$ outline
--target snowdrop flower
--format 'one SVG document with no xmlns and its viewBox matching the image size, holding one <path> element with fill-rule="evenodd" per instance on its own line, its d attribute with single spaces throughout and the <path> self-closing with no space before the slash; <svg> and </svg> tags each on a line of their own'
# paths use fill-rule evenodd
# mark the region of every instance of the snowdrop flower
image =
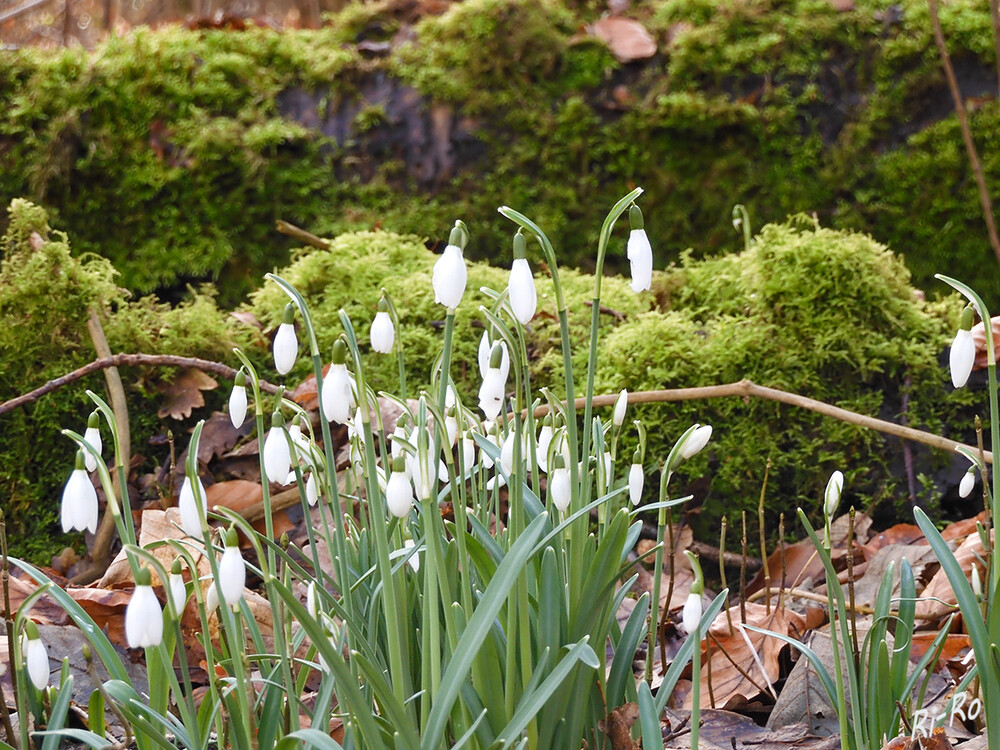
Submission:
<svg viewBox="0 0 1000 750">
<path fill-rule="evenodd" d="M 961 498 L 965 498 L 970 495 L 975 485 L 976 466 L 974 465 L 967 470 L 960 483 L 959 488 L 959 494 Z"/>
<path fill-rule="evenodd" d="M 370 334 L 371 344 L 374 351 L 385 354 L 391 353 L 394 343 L 395 331 L 387 300 L 383 297 L 378 304 L 378 310 L 371 326 Z"/>
<path fill-rule="evenodd" d="M 409 558 L 407 562 L 415 573 L 419 571 L 420 563 L 419 556 L 419 552 L 414 552 Z M 413 548 L 416 546 L 412 539 L 404 539 L 403 550 Z"/>
<path fill-rule="evenodd" d="M 239 548 L 238 537 L 235 527 L 231 526 L 226 533 L 226 546 L 219 565 L 219 587 L 222 598 L 228 605 L 233 606 L 239 603 L 244 591 L 246 576 L 246 568 Z"/>
<path fill-rule="evenodd" d="M 319 498 L 319 494 L 318 485 L 315 474 L 315 471 L 311 471 L 305 485 L 306 496 L 307 502 L 310 507 L 315 507 Z"/>
<path fill-rule="evenodd" d="M 307 611 L 312 618 L 318 619 L 319 611 L 316 589 L 316 583 L 314 580 L 309 582 L 307 589 L 306 604 Z"/>
<path fill-rule="evenodd" d="M 570 472 L 566 467 L 564 458 L 561 453 L 554 456 L 554 466 L 549 475 L 548 491 L 554 505 L 562 512 L 566 511 L 570 504 L 572 492 Z"/>
<path fill-rule="evenodd" d="M 61 525 L 64 533 L 74 530 L 96 532 L 99 518 L 98 498 L 95 489 L 88 476 L 85 466 L 84 454 L 82 450 L 77 453 L 75 468 L 66 484 L 62 495 L 61 510 Z"/>
<path fill-rule="evenodd" d="M 507 476 L 511 475 L 514 469 L 514 457 L 515 431 L 512 426 L 507 435 L 501 447 L 500 464 L 503 471 Z"/>
<path fill-rule="evenodd" d="M 682 623 L 686 631 L 690 634 L 695 634 L 701 619 L 703 607 L 702 602 L 702 595 L 704 591 L 704 580 L 700 564 L 697 557 L 686 549 L 684 553 L 688 558 L 694 574 L 694 581 L 691 585 L 689 593 L 682 612 Z"/>
<path fill-rule="evenodd" d="M 515 317 L 523 326 L 527 325 L 534 316 L 537 306 L 537 296 L 533 276 L 525 256 L 526 250 L 526 244 L 524 236 L 519 228 L 513 239 L 513 250 L 514 258 L 511 269 L 508 286 L 510 303 Z"/>
<path fill-rule="evenodd" d="M 88 417 L 88 425 L 84 435 L 84 442 L 91 446 L 99 456 L 102 452 L 102 441 L 99 429 L 99 414 L 96 410 Z M 96 470 L 97 466 L 97 459 L 88 452 L 84 451 L 84 455 L 86 468 L 88 472 L 92 472 Z"/>
<path fill-rule="evenodd" d="M 681 457 L 684 459 L 689 459 L 701 451 L 707 444 L 711 437 L 713 429 L 711 425 L 699 425 L 688 437 L 681 449 Z"/>
<path fill-rule="evenodd" d="M 205 489 L 199 477 L 195 477 L 202 503 L 200 511 L 195 495 L 191 479 L 185 475 L 179 495 L 178 507 L 180 512 L 182 528 L 190 537 L 201 538 L 204 526 L 207 521 L 207 510 Z"/>
<path fill-rule="evenodd" d="M 435 263 L 432 276 L 432 284 L 435 296 L 435 302 L 442 304 L 447 308 L 452 309 L 457 307 L 461 300 L 465 290 L 467 281 L 467 270 L 462 252 L 467 236 L 462 222 L 456 222 L 456 226 L 451 231 L 449 242 L 442 255 Z"/>
<path fill-rule="evenodd" d="M 963 311 L 959 329 L 951 346 L 949 361 L 952 381 L 955 388 L 960 388 L 966 385 L 975 361 L 976 347 L 971 331 L 973 316 L 973 309 L 970 304 Z"/>
<path fill-rule="evenodd" d="M 168 592 L 177 616 L 180 617 L 185 608 L 187 599 L 187 591 L 181 571 L 181 560 L 178 558 L 174 560 L 168 580 Z"/>
<path fill-rule="evenodd" d="M 458 432 L 458 424 L 454 407 L 447 408 L 447 413 L 444 422 L 448 446 L 453 448 L 456 444 Z"/>
<path fill-rule="evenodd" d="M 151 575 L 148 568 L 141 567 L 136 576 L 136 585 L 125 612 L 125 632 L 129 648 L 144 648 L 158 646 L 162 640 L 163 628 L 163 618 L 162 609 L 151 585 Z"/>
<path fill-rule="evenodd" d="M 621 428 L 624 423 L 628 402 L 628 393 L 627 389 L 622 389 L 617 398 L 614 405 L 612 420 L 613 424 L 616 428 Z"/>
<path fill-rule="evenodd" d="M 644 229 L 644 223 L 641 211 L 634 203 L 629 210 L 629 216 L 631 229 L 627 244 L 627 256 L 630 263 L 632 280 L 630 285 L 633 291 L 638 292 L 649 289 L 651 284 L 652 266 L 652 250 Z"/>
<path fill-rule="evenodd" d="M 237 374 L 234 381 L 234 386 L 229 399 L 229 411 L 231 422 L 234 428 L 239 429 L 243 424 L 246 418 L 248 401 L 245 384 L 246 380 L 245 372 L 241 369 Z"/>
<path fill-rule="evenodd" d="M 640 502 L 644 486 L 644 473 L 640 451 L 636 450 L 634 454 L 628 477 L 628 490 L 630 500 L 633 506 Z"/>
<path fill-rule="evenodd" d="M 408 434 L 407 430 L 410 420 L 409 414 L 403 412 L 398 418 L 390 438 L 390 452 L 393 459 L 403 455 L 403 441 L 407 439 Z"/>
<path fill-rule="evenodd" d="M 333 349 L 332 363 L 323 379 L 322 390 L 323 412 L 328 422 L 336 422 L 340 424 L 345 424 L 349 422 L 356 405 L 353 390 L 352 379 L 346 368 L 347 346 L 343 339 L 338 339 L 335 343 Z"/>
<path fill-rule="evenodd" d="M 475 463 L 475 452 L 476 444 L 471 431 L 466 431 L 460 441 L 461 458 L 465 472 L 468 473 Z"/>
<path fill-rule="evenodd" d="M 273 343 L 273 349 L 276 371 L 282 375 L 288 373 L 294 365 L 298 349 L 298 345 L 293 322 L 295 306 L 289 302 L 284 308 L 283 321 L 279 327 Z"/>
<path fill-rule="evenodd" d="M 41 640 L 36 624 L 29 619 L 25 625 L 25 629 L 21 639 L 21 647 L 30 681 L 38 690 L 42 690 L 48 685 L 49 677 L 49 660 L 46 647 Z"/>
<path fill-rule="evenodd" d="M 837 470 L 831 474 L 825 490 L 824 497 L 824 513 L 828 519 L 832 519 L 839 505 L 843 488 L 844 481 L 844 477 L 841 471 Z"/>
<path fill-rule="evenodd" d="M 546 472 L 548 463 L 548 452 L 553 436 L 553 430 L 551 417 L 547 414 L 544 419 L 538 435 L 536 446 L 537 465 L 541 472 Z"/>
<path fill-rule="evenodd" d="M 385 493 L 387 507 L 390 513 L 397 518 L 404 518 L 408 516 L 414 504 L 413 490 L 405 470 L 405 460 L 401 456 L 392 461 L 392 471 L 389 477 Z"/>
<path fill-rule="evenodd" d="M 977 564 L 973 564 L 971 570 L 971 587 L 976 598 L 981 600 L 982 596 L 982 584 Z"/>
<path fill-rule="evenodd" d="M 489 420 L 496 419 L 501 410 L 505 392 L 507 369 L 503 367 L 506 352 L 506 348 L 503 342 L 497 342 L 492 348 L 489 359 L 489 363 L 483 376 L 483 381 L 479 393 L 479 406 Z M 509 359 L 507 363 L 509 369 Z"/>
<path fill-rule="evenodd" d="M 209 615 L 219 608 L 220 600 L 218 587 L 213 581 L 207 588 L 205 592 L 205 605 L 206 611 Z"/>
<path fill-rule="evenodd" d="M 291 457 L 284 427 L 284 419 L 280 412 L 274 412 L 272 416 L 272 424 L 265 441 L 263 452 L 265 477 L 269 482 L 286 483 L 291 468 Z"/>
</svg>

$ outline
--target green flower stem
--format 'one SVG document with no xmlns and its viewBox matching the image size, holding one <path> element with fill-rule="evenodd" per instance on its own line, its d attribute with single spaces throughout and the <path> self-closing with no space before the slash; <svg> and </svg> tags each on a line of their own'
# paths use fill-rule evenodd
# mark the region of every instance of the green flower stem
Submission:
<svg viewBox="0 0 1000 750">
<path fill-rule="evenodd" d="M 101 397 L 89 389 L 86 393 L 97 406 L 108 425 L 111 433 L 114 449 L 116 469 L 122 496 L 120 500 L 114 491 L 108 474 L 109 481 L 106 485 L 102 474 L 102 483 L 108 503 L 115 517 L 116 525 L 123 544 L 137 545 L 137 541 L 127 489 L 125 470 L 121 460 L 122 452 L 117 424 L 113 410 Z M 96 457 L 99 469 L 104 465 L 103 458 L 88 445 L 81 442 L 82 447 Z M 133 575 L 138 571 L 134 568 Z"/>
<path fill-rule="evenodd" d="M 393 325 L 395 333 L 395 347 L 397 360 L 399 387 L 399 397 L 402 402 L 406 404 L 407 396 L 405 362 L 401 334 L 400 321 L 399 316 L 391 297 L 387 290 L 383 287 L 381 290 L 382 297 L 386 300 Z"/>
<path fill-rule="evenodd" d="M 699 622 L 699 626 L 695 628 L 695 633 L 688 635 L 695 639 L 692 655 L 692 705 L 690 717 L 690 747 L 694 750 L 698 750 L 699 746 L 700 714 L 700 682 L 701 660 L 701 627 Z"/>
<path fill-rule="evenodd" d="M 667 499 L 667 488 L 670 476 L 666 462 L 661 469 L 658 503 L 662 504 L 658 512 L 657 535 L 657 551 L 654 564 L 654 573 L 652 585 L 651 610 L 647 640 L 647 651 L 645 675 L 646 682 L 651 682 L 656 642 L 656 631 L 659 620 L 660 596 L 660 589 L 665 552 L 664 541 L 666 526 L 666 516 L 667 508 L 663 506 Z M 669 554 L 674 554 L 672 549 Z M 669 602 L 665 605 L 669 608 Z"/>
</svg>

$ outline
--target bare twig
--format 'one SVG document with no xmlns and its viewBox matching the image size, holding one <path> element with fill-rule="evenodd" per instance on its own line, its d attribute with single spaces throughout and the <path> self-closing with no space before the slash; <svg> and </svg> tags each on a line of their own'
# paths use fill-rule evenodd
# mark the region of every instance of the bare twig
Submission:
<svg viewBox="0 0 1000 750">
<path fill-rule="evenodd" d="M 749 380 L 745 379 L 737 382 L 723 385 L 633 392 L 628 394 L 628 404 L 667 402 L 727 397 L 756 397 L 776 401 L 816 412 L 849 423 L 951 452 L 959 445 L 975 452 L 977 448 L 935 434 L 864 415 L 810 398 L 778 389 L 758 385 Z M 612 406 L 619 394 L 596 395 L 593 399 L 593 407 Z M 540 418 L 548 413 L 548 405 L 541 405 L 535 411 L 535 417 Z M 578 409 L 583 407 L 585 398 L 580 396 L 575 403 Z M 984 452 L 986 463 L 992 463 L 992 452 Z"/>
<path fill-rule="evenodd" d="M 237 370 L 222 363 L 198 358 L 169 355 L 157 355 L 141 354 L 118 354 L 96 360 L 63 376 L 49 381 L 42 386 L 30 392 L 4 402 L 0 404 L 0 415 L 34 401 L 43 396 L 93 373 L 109 367 L 132 366 L 177 367 L 190 367 L 228 379 L 235 378 Z M 262 380 L 260 384 L 261 390 L 272 394 L 277 393 L 278 387 Z"/>
<path fill-rule="evenodd" d="M 282 220 L 277 220 L 276 224 L 276 228 L 278 232 L 285 234 L 308 245 L 322 249 L 328 249 L 330 246 L 330 242 L 290 223 Z"/>
<path fill-rule="evenodd" d="M 968 116 L 944 37 L 940 21 L 936 0 L 927 0 L 935 39 L 941 56 L 945 74 L 960 127 L 968 158 L 976 183 L 990 243 L 999 264 L 1000 262 L 1000 242 L 994 218 L 992 203 L 969 124 Z M 994 14 L 994 23 L 996 28 L 996 18 Z"/>
</svg>

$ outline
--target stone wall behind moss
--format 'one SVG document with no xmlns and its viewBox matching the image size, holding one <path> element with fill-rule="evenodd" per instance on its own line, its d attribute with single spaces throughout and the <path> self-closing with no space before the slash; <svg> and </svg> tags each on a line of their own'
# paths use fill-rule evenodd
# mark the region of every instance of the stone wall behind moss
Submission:
<svg viewBox="0 0 1000 750">
<path fill-rule="evenodd" d="M 136 30 L 93 51 L 6 53 L 0 63 L 0 197 L 26 195 L 46 206 L 73 237 L 76 251 L 95 251 L 112 260 L 129 290 L 179 292 L 190 281 L 217 279 L 223 304 L 234 304 L 256 285 L 261 273 L 287 261 L 290 242 L 272 230 L 278 217 L 326 236 L 375 226 L 440 239 L 455 217 L 467 220 L 476 236 L 470 254 L 505 262 L 510 232 L 494 209 L 511 204 L 545 225 L 566 263 L 588 265 L 598 229 L 588 217 L 636 184 L 648 189 L 642 203 L 661 267 L 691 246 L 700 257 L 739 249 L 729 213 L 736 202 L 747 204 L 755 227 L 801 211 L 817 213 L 824 225 L 865 230 L 905 256 L 917 285 L 938 292 L 932 274 L 942 270 L 977 283 L 991 302 L 1000 301 L 1000 277 L 985 238 L 981 216 L 922 1 L 859 0 L 842 13 L 825 0 L 750 0 L 722 5 L 706 0 L 652 0 L 634 4 L 627 13 L 645 24 L 657 41 L 659 53 L 647 61 L 619 64 L 602 44 L 580 32 L 600 9 L 558 0 L 464 0 L 440 16 L 416 17 L 389 1 L 351 5 L 319 32 Z M 940 9 L 990 184 L 1000 183 L 1000 151 L 988 147 L 1000 137 L 992 38 L 986 4 L 959 0 Z"/>
</svg>

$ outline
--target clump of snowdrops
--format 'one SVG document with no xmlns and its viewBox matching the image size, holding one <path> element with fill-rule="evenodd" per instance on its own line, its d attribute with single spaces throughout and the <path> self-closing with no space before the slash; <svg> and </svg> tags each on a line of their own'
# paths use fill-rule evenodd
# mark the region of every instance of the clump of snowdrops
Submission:
<svg viewBox="0 0 1000 750">
<path fill-rule="evenodd" d="M 108 704 L 131 730 L 139 747 L 294 747 L 341 747 L 329 734 L 332 720 L 343 721 L 344 746 L 371 748 L 567 748 L 606 746 L 599 724 L 618 705 L 639 701 L 644 747 L 662 746 L 658 718 L 677 679 L 725 598 L 726 591 L 703 614 L 699 595 L 684 612 L 683 624 L 691 633 L 654 698 L 646 682 L 633 679 L 636 648 L 659 617 L 658 591 L 640 596 L 624 628 L 615 615 L 638 578 L 628 557 L 640 533 L 639 511 L 664 511 L 690 498 L 667 500 L 667 482 L 677 466 L 706 445 L 712 428 L 695 425 L 681 436 L 661 466 L 659 500 L 636 508 L 643 495 L 644 434 L 638 421 L 639 447 L 626 464 L 616 453 L 627 410 L 627 391 L 605 418 L 593 406 L 602 267 L 615 223 L 627 211 L 631 230 L 626 248 L 636 293 L 649 289 L 653 262 L 635 189 L 616 203 L 604 220 L 599 240 L 583 410 L 578 410 L 567 315 L 554 249 L 542 230 L 523 214 L 505 207 L 499 212 L 516 225 L 509 287 L 484 291 L 478 404 L 464 403 L 450 380 L 455 308 L 466 300 L 465 225 L 457 221 L 433 274 L 434 294 L 446 316 L 434 391 L 406 399 L 405 354 L 394 335 L 399 314 L 385 295 L 363 344 L 346 313 L 326 373 L 307 304 L 297 290 L 277 276 L 267 276 L 290 296 L 274 344 L 275 368 L 287 374 L 300 355 L 296 323 L 315 372 L 319 407 L 318 435 L 302 407 L 287 399 L 262 395 L 258 375 L 245 355 L 230 398 L 230 418 L 241 426 L 252 408 L 260 445 L 266 532 L 258 535 L 239 515 L 220 507 L 209 512 L 196 464 L 202 424 L 193 431 L 181 496 L 178 538 L 161 541 L 175 556 L 170 570 L 137 542 L 127 498 L 116 495 L 94 418 L 84 436 L 69 432 L 81 451 L 63 497 L 64 529 L 95 527 L 98 501 L 86 472 L 88 462 L 100 479 L 137 584 L 124 623 L 130 646 L 145 649 L 150 695 L 138 695 L 113 648 L 83 610 L 32 566 L 14 561 L 68 610 L 110 677 L 95 695 L 95 719 L 86 731 L 65 726 L 72 678 L 64 667 L 58 687 L 48 687 L 28 601 L 17 614 L 19 710 L 47 724 L 44 743 L 65 735 L 98 748 L 107 745 L 102 708 Z M 523 332 L 538 308 L 526 243 L 537 242 L 553 277 L 564 367 L 561 397 L 531 384 Z M 301 551 L 274 539 L 270 485 L 296 485 L 308 517 L 309 546 Z M 178 622 L 184 608 L 197 608 L 210 683 L 200 706 L 193 699 Z M 368 382 L 359 354 L 366 345 L 399 361 L 399 384 Z M 244 596 L 248 571 L 261 580 L 274 628 L 263 633 Z M 348 426 L 350 465 L 337 472 L 331 430 L 333 422 Z M 112 435 L 119 486 L 126 486 L 112 410 L 91 394 Z M 393 426 L 383 424 L 380 398 L 402 413 Z M 256 562 L 243 559 L 236 532 L 251 540 Z M 305 604 L 294 594 L 296 583 L 308 590 Z M 321 565 L 320 547 L 328 549 L 331 567 Z M 662 532 L 655 567 L 662 570 Z M 311 674 L 317 687 L 303 700 Z M 397 385 L 397 396 L 374 390 Z M 25 720 L 20 740 L 29 742 Z"/>
</svg>

